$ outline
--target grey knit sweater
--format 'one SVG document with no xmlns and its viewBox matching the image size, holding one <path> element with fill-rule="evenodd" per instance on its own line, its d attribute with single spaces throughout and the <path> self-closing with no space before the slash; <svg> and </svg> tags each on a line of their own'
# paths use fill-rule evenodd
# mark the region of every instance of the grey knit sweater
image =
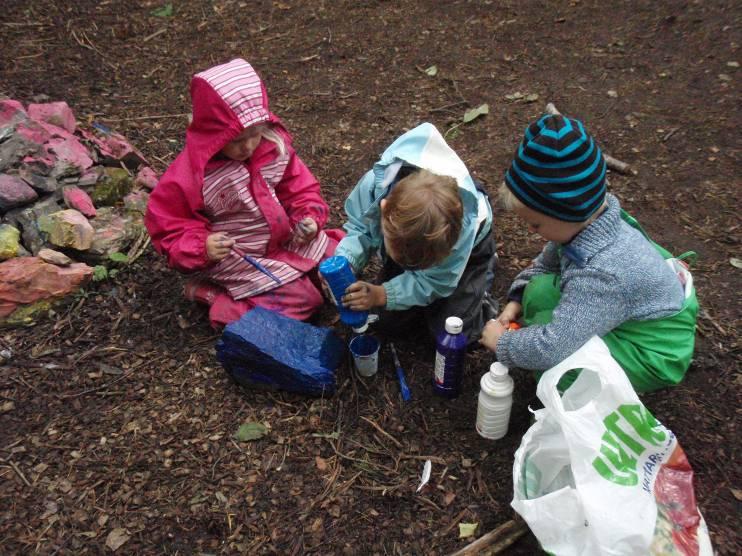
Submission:
<svg viewBox="0 0 742 556">
<path fill-rule="evenodd" d="M 497 342 L 496 358 L 506 366 L 537 370 L 549 369 L 573 353 L 593 335 L 602 336 L 626 321 L 656 319 L 674 314 L 682 308 L 684 301 L 684 292 L 679 280 L 657 251 L 641 233 L 623 221 L 620 214 L 620 202 L 609 193 L 607 210 L 566 245 L 549 242 L 531 266 L 517 276 L 508 294 L 508 299 L 520 301 L 526 284 L 534 276 L 545 273 L 555 273 L 560 275 L 561 300 L 554 311 L 551 323 L 544 325 L 535 325 L 516 331 L 505 332 Z"/>
</svg>

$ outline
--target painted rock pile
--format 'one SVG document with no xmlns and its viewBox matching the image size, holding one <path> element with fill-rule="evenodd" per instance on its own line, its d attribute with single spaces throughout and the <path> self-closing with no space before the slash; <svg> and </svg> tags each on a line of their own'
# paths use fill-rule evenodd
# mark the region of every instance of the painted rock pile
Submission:
<svg viewBox="0 0 742 556">
<path fill-rule="evenodd" d="M 0 324 L 32 324 L 36 313 L 47 310 L 55 300 L 77 289 L 114 262 L 122 264 L 135 258 L 146 245 L 147 237 L 142 221 L 149 191 L 156 184 L 157 176 L 140 152 L 121 135 L 100 124 L 93 123 L 90 130 L 79 127 L 69 106 L 63 102 L 24 105 L 16 100 L 0 99 Z"/>
</svg>

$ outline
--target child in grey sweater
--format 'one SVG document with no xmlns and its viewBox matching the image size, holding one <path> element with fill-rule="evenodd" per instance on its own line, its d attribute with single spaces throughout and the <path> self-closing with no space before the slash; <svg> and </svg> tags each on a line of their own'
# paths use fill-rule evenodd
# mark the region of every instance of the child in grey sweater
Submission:
<svg viewBox="0 0 742 556">
<path fill-rule="evenodd" d="M 511 164 L 500 192 L 501 202 L 527 223 L 530 230 L 549 241 L 530 267 L 517 276 L 508 294 L 508 303 L 498 318 L 486 324 L 480 342 L 495 353 L 502 364 L 542 372 L 554 366 L 578 349 L 594 334 L 602 337 L 638 392 L 649 391 L 680 382 L 689 366 L 693 351 L 697 305 L 691 277 L 686 268 L 668 252 L 649 240 L 633 218 L 622 211 L 618 199 L 606 192 L 606 165 L 599 148 L 578 120 L 548 115 L 529 126 Z M 528 327 L 510 331 L 509 325 L 519 319 Z M 565 377 L 560 387 L 565 388 L 576 378 L 574 373 Z"/>
</svg>

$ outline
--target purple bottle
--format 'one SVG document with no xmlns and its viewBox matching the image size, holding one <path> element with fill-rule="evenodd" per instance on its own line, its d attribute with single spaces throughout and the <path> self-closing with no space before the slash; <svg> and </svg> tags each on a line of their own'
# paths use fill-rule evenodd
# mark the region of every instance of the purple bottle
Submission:
<svg viewBox="0 0 742 556">
<path fill-rule="evenodd" d="M 448 317 L 445 322 L 445 330 L 439 334 L 436 340 L 436 353 L 434 369 L 433 386 L 435 393 L 447 398 L 454 398 L 459 395 L 464 368 L 464 361 L 468 343 L 466 335 L 462 333 L 463 327 L 463 320 L 458 317 Z"/>
</svg>

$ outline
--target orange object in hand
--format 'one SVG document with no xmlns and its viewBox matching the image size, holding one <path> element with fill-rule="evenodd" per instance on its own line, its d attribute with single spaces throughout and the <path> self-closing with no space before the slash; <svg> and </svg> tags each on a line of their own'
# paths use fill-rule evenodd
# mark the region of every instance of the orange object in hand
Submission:
<svg viewBox="0 0 742 556">
<path fill-rule="evenodd" d="M 520 325 L 516 322 L 511 322 L 508 327 L 509 330 L 516 330 L 521 329 L 521 325 Z"/>
</svg>

